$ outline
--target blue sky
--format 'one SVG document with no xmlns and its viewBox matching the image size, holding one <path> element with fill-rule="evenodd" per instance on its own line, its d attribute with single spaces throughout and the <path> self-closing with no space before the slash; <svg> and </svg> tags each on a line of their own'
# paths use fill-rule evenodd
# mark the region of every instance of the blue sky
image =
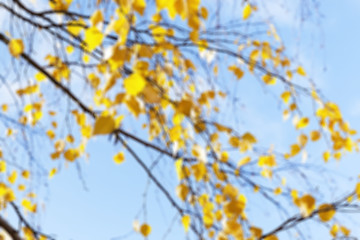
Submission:
<svg viewBox="0 0 360 240">
<path fill-rule="evenodd" d="M 100 137 L 91 140 L 87 148 L 90 155 L 88 161 L 81 159 L 81 171 L 84 181 L 79 180 L 79 173 L 74 164 L 70 164 L 51 180 L 44 194 L 45 207 L 36 223 L 41 224 L 44 231 L 50 233 L 56 233 L 59 239 L 69 240 L 108 239 L 122 239 L 117 237 L 125 235 L 132 231 L 132 222 L 143 205 L 143 195 L 148 180 L 140 167 L 128 156 L 123 165 L 114 165 L 111 158 L 120 149 L 110 144 L 107 137 Z M 272 1 L 259 1 L 259 7 L 264 6 L 266 10 L 262 16 L 273 18 L 279 33 L 285 43 L 288 52 L 296 56 L 296 60 L 306 68 L 308 74 L 322 90 L 326 97 L 340 106 L 344 116 L 355 129 L 360 129 L 360 99 L 359 90 L 360 48 L 357 43 L 360 42 L 360 29 L 357 25 L 360 21 L 360 2 L 355 0 L 322 2 L 319 9 L 320 14 L 302 23 L 300 19 L 300 6 L 285 0 L 276 0 L 277 5 Z M 295 133 L 288 131 L 292 123 L 282 121 L 281 111 L 275 102 L 271 104 L 273 97 L 270 92 L 264 91 L 261 97 L 252 93 L 260 88 L 249 77 L 241 80 L 239 84 L 244 90 L 242 97 L 244 104 L 244 117 L 241 124 L 254 130 L 259 139 L 275 143 L 281 148 L 285 149 L 290 139 L 294 140 Z M 167 202 L 153 184 L 149 185 L 146 207 L 147 213 L 146 220 L 154 227 L 149 239 L 162 239 L 175 215 Z M 315 184 L 325 184 L 337 186 L 336 190 L 331 197 L 335 198 L 353 187 L 360 172 L 357 154 L 348 155 L 339 163 L 333 161 L 328 164 L 329 169 L 336 172 L 336 183 L 331 183 L 314 174 Z M 254 208 L 263 208 L 264 212 L 260 214 L 256 211 L 250 211 L 249 216 L 257 218 L 265 229 L 271 229 L 274 225 L 272 220 L 280 221 L 278 213 L 267 212 L 262 203 L 254 199 Z M 178 218 L 167 239 L 184 239 L 182 229 Z M 315 148 L 309 154 L 309 163 L 320 166 L 322 152 Z M 176 181 L 174 172 L 162 172 L 164 184 L 175 187 Z M 155 158 L 156 154 L 138 149 L 144 158 Z M 162 161 L 160 166 L 164 169 L 171 169 L 172 162 Z M 140 236 L 134 233 L 125 239 L 144 239 Z M 233 15 L 241 15 L 241 9 L 233 8 Z M 144 213 L 138 216 L 140 222 L 144 221 Z M 360 221 L 360 215 L 354 215 L 352 219 Z M 317 232 L 327 230 L 308 228 Z M 286 235 L 280 235 L 285 239 L 293 239 Z"/>
</svg>

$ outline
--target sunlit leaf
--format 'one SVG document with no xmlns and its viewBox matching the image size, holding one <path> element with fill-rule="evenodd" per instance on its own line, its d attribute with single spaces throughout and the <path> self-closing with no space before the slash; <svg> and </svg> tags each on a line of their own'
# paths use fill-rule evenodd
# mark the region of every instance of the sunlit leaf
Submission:
<svg viewBox="0 0 360 240">
<path fill-rule="evenodd" d="M 332 219 L 336 212 L 334 206 L 330 204 L 323 204 L 318 207 L 319 212 L 319 218 L 324 222 L 330 221 Z"/>
<path fill-rule="evenodd" d="M 11 54 L 13 56 L 17 58 L 24 52 L 24 45 L 22 40 L 20 39 L 11 39 L 9 42 L 8 47 Z"/>
<path fill-rule="evenodd" d="M 109 134 L 115 130 L 115 122 L 113 117 L 111 116 L 100 116 L 96 119 L 93 131 L 93 135 L 100 135 Z"/>
</svg>

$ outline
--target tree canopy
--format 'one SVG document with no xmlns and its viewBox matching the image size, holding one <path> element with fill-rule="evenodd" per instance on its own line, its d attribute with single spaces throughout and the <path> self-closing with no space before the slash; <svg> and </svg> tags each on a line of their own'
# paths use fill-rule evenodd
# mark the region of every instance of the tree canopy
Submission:
<svg viewBox="0 0 360 240">
<path fill-rule="evenodd" d="M 353 225 L 347 225 L 342 222 L 348 213 L 359 211 L 360 183 L 335 193 L 323 183 L 319 189 L 316 178 L 337 178 L 325 169 L 328 161 L 339 161 L 349 153 L 358 151 L 356 132 L 344 118 L 337 104 L 326 98 L 306 70 L 291 53 L 277 31 L 275 22 L 262 16 L 260 1 L 170 0 L 102 0 L 92 1 L 70 0 L 29 1 L 21 0 L 0 0 L 0 15 L 4 22 L 0 29 L 0 49 L 3 64 L 0 68 L 0 85 L 1 97 L 0 130 L 6 133 L 0 136 L 0 199 L 1 205 L 0 226 L 11 239 L 57 239 L 56 234 L 42 228 L 38 217 L 46 208 L 46 189 L 51 187 L 51 181 L 69 168 L 77 169 L 80 181 L 87 182 L 81 173 L 87 169 L 85 163 L 95 161 L 111 161 L 120 168 L 128 161 L 135 162 L 142 171 L 135 174 L 143 175 L 166 203 L 165 210 L 175 214 L 174 221 L 163 229 L 181 225 L 184 239 L 248 240 L 308 239 L 306 227 L 313 224 L 327 231 L 319 233 L 325 238 L 351 239 Z M 146 200 L 149 187 L 144 190 L 144 205 L 134 219 L 129 219 L 137 236 L 150 239 L 158 230 L 159 223 L 148 220 Z M 263 112 L 270 118 L 276 118 L 290 140 L 281 145 L 274 135 L 268 137 L 251 123 L 256 120 L 265 128 L 272 128 L 267 118 L 247 120 L 246 116 L 252 109 Z M 112 159 L 93 159 L 87 146 L 95 142 L 105 142 L 116 149 Z M 134 194 L 128 181 L 129 189 L 116 189 L 117 182 L 103 187 L 123 192 L 125 197 Z M 276 216 L 268 216 L 270 222 L 266 222 L 266 212 Z M 12 217 L 5 216 L 9 212 L 14 213 Z M 126 230 L 120 229 L 119 236 Z M 306 4 L 316 4 L 316 0 Z"/>
</svg>

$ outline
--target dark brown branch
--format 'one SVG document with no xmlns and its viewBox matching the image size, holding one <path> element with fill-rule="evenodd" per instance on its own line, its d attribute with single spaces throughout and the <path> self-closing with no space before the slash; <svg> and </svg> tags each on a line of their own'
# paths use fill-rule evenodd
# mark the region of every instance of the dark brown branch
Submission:
<svg viewBox="0 0 360 240">
<path fill-rule="evenodd" d="M 0 226 L 10 235 L 13 240 L 23 240 L 20 236 L 17 230 L 10 225 L 4 218 L 0 216 Z"/>
</svg>

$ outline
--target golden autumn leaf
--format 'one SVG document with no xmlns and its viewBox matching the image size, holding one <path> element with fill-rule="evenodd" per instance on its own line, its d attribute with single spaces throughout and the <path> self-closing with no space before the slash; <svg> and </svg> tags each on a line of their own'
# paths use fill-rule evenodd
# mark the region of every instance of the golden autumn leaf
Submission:
<svg viewBox="0 0 360 240">
<path fill-rule="evenodd" d="M 335 214 L 336 212 L 334 206 L 330 204 L 323 204 L 319 206 L 318 211 L 319 209 L 319 214 L 318 214 L 321 221 L 326 222 L 331 220 Z"/>
<path fill-rule="evenodd" d="M 11 55 L 14 57 L 18 58 L 24 51 L 24 45 L 22 40 L 20 39 L 11 39 L 9 42 L 8 47 Z"/>
<path fill-rule="evenodd" d="M 250 230 L 252 236 L 256 238 L 260 238 L 262 234 L 263 230 L 262 232 L 262 229 L 254 226 L 251 226 L 249 230 Z"/>
<path fill-rule="evenodd" d="M 243 10 L 243 19 L 245 20 L 249 18 L 252 12 L 252 8 L 250 4 L 248 3 L 247 2 Z"/>
<path fill-rule="evenodd" d="M 189 189 L 185 184 L 181 184 L 177 186 L 176 189 L 176 193 L 179 198 L 183 201 L 185 201 L 189 192 Z"/>
<path fill-rule="evenodd" d="M 328 162 L 329 158 L 330 160 L 331 154 L 329 151 L 325 151 L 323 154 L 323 160 L 326 162 Z"/>
<path fill-rule="evenodd" d="M 206 166 L 204 162 L 199 162 L 191 166 L 191 171 L 193 175 L 194 176 L 196 181 L 200 181 L 201 180 L 206 176 L 207 172 Z"/>
<path fill-rule="evenodd" d="M 30 212 L 35 213 L 37 210 L 37 204 L 32 204 L 30 200 L 26 199 L 23 199 L 21 203 L 21 204 L 24 208 L 25 209 Z"/>
<path fill-rule="evenodd" d="M 64 152 L 64 158 L 69 161 L 72 162 L 76 160 L 80 155 L 80 153 L 78 149 L 71 148 L 69 149 L 68 150 Z"/>
<path fill-rule="evenodd" d="M 306 76 L 306 73 L 304 69 L 302 68 L 304 67 L 299 66 L 297 69 L 297 73 L 302 76 Z"/>
<path fill-rule="evenodd" d="M 276 78 L 272 76 L 267 74 L 268 75 L 264 75 L 262 78 L 262 80 L 263 80 L 265 84 L 269 85 L 273 85 L 276 84 Z"/>
<path fill-rule="evenodd" d="M 96 120 L 94 126 L 92 135 L 103 135 L 112 133 L 115 129 L 115 121 L 113 117 L 111 116 L 99 116 Z"/>
<path fill-rule="evenodd" d="M 127 93 L 131 95 L 135 96 L 141 92 L 142 92 L 146 85 L 146 81 L 144 77 L 140 74 L 138 73 L 134 73 L 132 74 L 124 80 L 124 87 Z"/>
<path fill-rule="evenodd" d="M 145 223 L 141 225 L 140 228 L 140 233 L 145 237 L 149 236 L 151 232 L 151 226 Z"/>
<path fill-rule="evenodd" d="M 233 73 L 237 78 L 239 80 L 243 77 L 244 73 L 240 68 L 235 65 L 231 65 L 233 66 L 229 66 L 228 69 L 229 70 L 233 72 Z"/>
<path fill-rule="evenodd" d="M 17 178 L 17 173 L 14 169 L 8 177 L 8 181 L 12 184 L 14 184 Z"/>
<path fill-rule="evenodd" d="M 125 156 L 123 152 L 120 152 L 116 154 L 113 158 L 113 159 L 116 164 L 120 164 L 124 162 L 125 160 Z"/>
<path fill-rule="evenodd" d="M 136 11 L 141 15 L 143 15 L 146 8 L 146 1 L 144 0 L 134 0 L 132 4 L 135 11 Z"/>
<path fill-rule="evenodd" d="M 349 229 L 344 226 L 340 226 L 340 230 L 345 236 L 349 236 L 351 232 Z"/>
<path fill-rule="evenodd" d="M 184 228 L 185 232 L 188 232 L 189 227 L 191 222 L 191 217 L 188 215 L 184 215 L 181 220 Z"/>
<path fill-rule="evenodd" d="M 0 173 L 2 173 L 6 172 L 6 166 L 7 166 L 5 161 L 4 160 L 0 160 Z"/>
<path fill-rule="evenodd" d="M 301 148 L 298 144 L 294 144 L 290 146 L 290 154 L 291 156 L 295 156 L 296 155 L 300 152 Z"/>
<path fill-rule="evenodd" d="M 310 139 L 313 141 L 316 141 L 320 139 L 321 135 L 322 134 L 318 131 L 311 131 L 310 135 Z"/>
<path fill-rule="evenodd" d="M 306 117 L 301 118 L 297 123 L 296 126 L 297 129 L 301 129 L 306 127 L 306 125 L 307 127 L 309 123 L 309 119 Z"/>
<path fill-rule="evenodd" d="M 258 165 L 261 167 L 266 166 L 270 167 L 274 167 L 278 164 L 276 164 L 276 160 L 274 155 L 269 155 L 265 156 L 260 156 L 259 158 Z"/>
<path fill-rule="evenodd" d="M 307 194 L 299 198 L 295 199 L 295 203 L 299 208 L 302 215 L 306 217 L 308 216 L 315 210 L 316 206 L 316 201 L 314 197 L 308 194 Z"/>
<path fill-rule="evenodd" d="M 291 96 L 291 93 L 288 91 L 286 91 L 282 93 L 281 96 L 281 97 L 285 104 L 286 102 L 286 105 L 289 101 Z"/>
<path fill-rule="evenodd" d="M 251 157 L 249 156 L 247 156 L 245 157 L 240 160 L 239 161 L 237 164 L 238 167 L 240 167 L 247 164 L 251 161 Z"/>
<path fill-rule="evenodd" d="M 90 21 L 92 25 L 93 26 L 99 25 L 97 24 L 101 22 L 104 20 L 103 14 L 101 10 L 96 10 L 92 15 L 90 18 Z"/>
<path fill-rule="evenodd" d="M 359 200 L 360 198 L 360 183 L 357 183 L 356 187 L 355 188 L 355 192 Z"/>
<path fill-rule="evenodd" d="M 23 178 L 28 179 L 29 179 L 30 175 L 30 171 L 26 170 L 24 170 L 24 172 L 23 170 L 21 174 Z"/>
<path fill-rule="evenodd" d="M 91 52 L 97 48 L 102 42 L 104 37 L 101 31 L 95 27 L 90 27 L 85 30 L 85 36 L 84 41 L 86 45 L 88 50 Z"/>
<path fill-rule="evenodd" d="M 51 179 L 57 172 L 57 168 L 52 168 L 49 173 L 49 178 Z"/>
</svg>

